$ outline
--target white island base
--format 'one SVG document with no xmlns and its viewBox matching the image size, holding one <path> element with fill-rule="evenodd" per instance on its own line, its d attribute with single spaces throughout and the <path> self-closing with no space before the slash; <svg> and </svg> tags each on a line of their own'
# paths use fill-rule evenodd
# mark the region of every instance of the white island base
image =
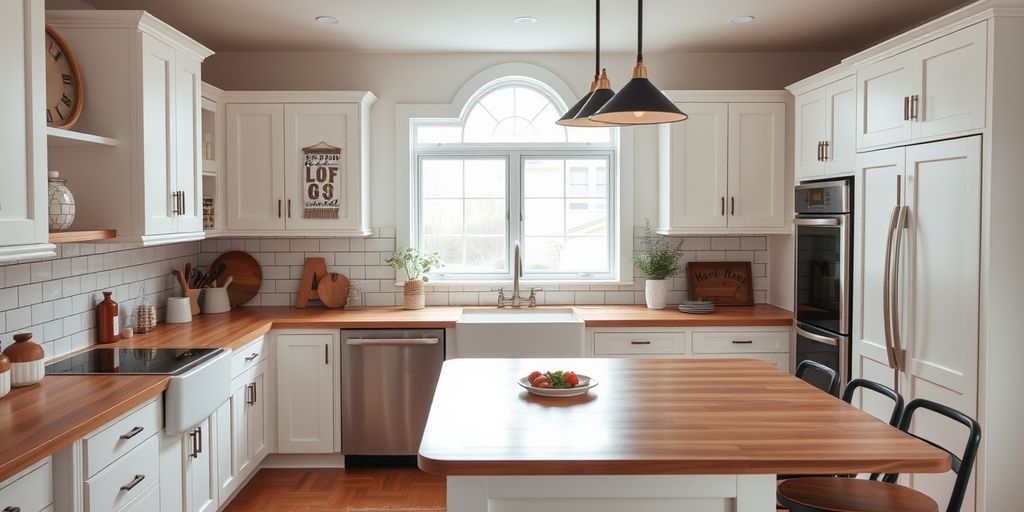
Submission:
<svg viewBox="0 0 1024 512">
<path fill-rule="evenodd" d="M 447 512 L 754 512 L 776 512 L 776 475 L 608 475 L 604 476 L 447 476 Z"/>
</svg>

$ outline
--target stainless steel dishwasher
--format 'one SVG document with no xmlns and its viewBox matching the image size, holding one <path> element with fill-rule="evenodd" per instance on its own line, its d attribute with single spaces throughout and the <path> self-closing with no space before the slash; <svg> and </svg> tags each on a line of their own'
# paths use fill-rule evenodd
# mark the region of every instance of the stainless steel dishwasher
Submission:
<svg viewBox="0 0 1024 512">
<path fill-rule="evenodd" d="M 342 448 L 345 456 L 409 456 L 417 453 L 444 358 L 445 334 L 444 329 L 416 330 L 367 329 L 369 330 L 342 330 Z"/>
</svg>

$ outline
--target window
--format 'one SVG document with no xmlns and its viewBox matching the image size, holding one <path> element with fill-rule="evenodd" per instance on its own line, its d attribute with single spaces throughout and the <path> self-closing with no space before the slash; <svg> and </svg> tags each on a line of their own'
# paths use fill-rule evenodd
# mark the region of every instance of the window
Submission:
<svg viewBox="0 0 1024 512">
<path fill-rule="evenodd" d="M 616 132 L 611 128 L 565 128 L 555 124 L 565 107 L 555 94 L 540 82 L 522 78 L 509 78 L 490 83 L 475 94 L 457 119 L 412 119 L 414 182 L 417 200 L 413 213 L 412 243 L 420 249 L 439 253 L 445 265 L 435 280 L 511 280 L 513 243 L 520 241 L 525 280 L 611 280 L 617 278 L 618 256 L 615 217 L 615 194 Z"/>
</svg>

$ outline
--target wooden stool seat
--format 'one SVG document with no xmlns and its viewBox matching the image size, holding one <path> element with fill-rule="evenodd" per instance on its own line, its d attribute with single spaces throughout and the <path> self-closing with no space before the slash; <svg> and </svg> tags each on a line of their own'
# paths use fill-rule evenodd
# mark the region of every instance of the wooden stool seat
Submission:
<svg viewBox="0 0 1024 512">
<path fill-rule="evenodd" d="M 938 504 L 931 498 L 913 489 L 880 481 L 848 478 L 813 477 L 788 480 L 779 484 L 778 489 L 779 504 L 793 511 L 852 512 L 938 512 Z"/>
</svg>

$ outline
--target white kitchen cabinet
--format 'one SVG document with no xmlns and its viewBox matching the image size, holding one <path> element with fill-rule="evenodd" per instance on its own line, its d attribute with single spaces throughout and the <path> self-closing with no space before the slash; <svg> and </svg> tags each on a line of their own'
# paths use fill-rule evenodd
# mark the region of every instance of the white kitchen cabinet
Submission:
<svg viewBox="0 0 1024 512">
<path fill-rule="evenodd" d="M 669 95 L 690 117 L 685 123 L 659 127 L 659 210 L 657 232 L 666 235 L 748 233 L 788 233 L 786 222 L 786 104 L 788 94 L 730 92 L 670 91 Z"/>
<path fill-rule="evenodd" d="M 5 112 L 0 118 L 0 154 L 4 158 L 3 185 L 0 189 L 0 262 L 26 258 L 54 256 L 54 246 L 48 242 L 46 125 L 44 115 L 45 79 L 44 16 L 42 0 L 9 0 L 0 4 L 0 47 L 5 48 L 0 54 L 0 65 L 4 78 L 0 83 L 0 111 Z"/>
<path fill-rule="evenodd" d="M 772 228 L 784 228 L 787 213 L 785 205 L 786 181 L 785 155 L 786 147 L 786 105 L 782 103 L 734 103 L 729 105 L 729 139 L 728 186 L 729 196 L 727 208 L 729 212 L 728 223 L 729 228 L 747 229 Z"/>
<path fill-rule="evenodd" d="M 718 358 L 746 358 L 763 360 L 772 364 L 784 371 L 790 371 L 790 352 L 792 329 L 788 327 L 763 326 L 742 328 L 701 328 L 697 329 L 683 328 L 616 328 L 588 329 L 587 336 L 589 346 L 588 355 L 595 357 L 669 358 L 713 359 Z"/>
<path fill-rule="evenodd" d="M 116 146 L 100 150 L 91 147 L 65 146 L 50 148 L 51 167 L 59 168 L 74 192 L 77 203 L 75 229 L 116 229 L 120 240 L 152 245 L 202 239 L 201 64 L 212 52 L 144 11 L 48 11 L 47 22 L 56 28 L 74 50 L 87 86 L 86 109 L 75 128 L 94 133 L 102 133 L 118 141 Z"/>
<path fill-rule="evenodd" d="M 860 150 L 968 132 L 985 127 L 988 42 L 986 22 L 980 22 L 880 61 L 862 66 L 857 72 L 857 146 Z"/>
<path fill-rule="evenodd" d="M 293 333 L 280 332 L 276 334 L 277 363 L 278 453 L 333 453 L 338 451 L 339 444 L 336 433 L 338 426 L 336 413 L 340 408 L 338 357 L 340 350 L 340 333 L 336 331 Z"/>
<path fill-rule="evenodd" d="M 0 483 L 0 505 L 3 511 L 38 512 L 51 511 L 53 502 L 53 470 L 50 458 L 46 458 L 34 464 L 10 478 Z"/>
<path fill-rule="evenodd" d="M 370 236 L 368 195 L 369 187 L 368 134 L 368 114 L 375 97 L 369 92 L 343 93 L 262 93 L 229 91 L 224 94 L 226 109 L 226 161 L 227 205 L 226 228 L 232 234 L 274 235 L 330 234 L 334 236 Z M 327 187 L 311 184 L 303 160 L 303 149 L 321 143 L 343 149 L 337 175 Z M 304 216 L 305 199 L 315 191 L 316 199 L 338 203 L 338 218 L 309 217 Z"/>
<path fill-rule="evenodd" d="M 216 468 L 219 498 L 221 506 L 255 470 L 270 451 L 270 436 L 273 430 L 270 426 L 275 421 L 270 415 L 268 400 L 272 395 L 266 387 L 268 364 L 262 352 L 264 344 L 261 338 L 236 352 L 233 361 L 239 361 L 238 372 L 232 381 L 232 396 L 216 413 L 218 446 Z"/>
<path fill-rule="evenodd" d="M 925 398 L 942 403 L 974 417 L 978 412 L 978 392 L 980 269 L 982 210 L 981 138 L 977 136 L 894 149 L 861 155 L 858 176 L 863 188 L 858 200 L 860 251 L 858 255 L 859 280 L 854 301 L 860 309 L 855 312 L 854 375 L 893 385 L 893 372 L 888 361 L 882 294 L 888 283 L 895 299 L 893 328 L 887 345 L 896 348 L 897 360 L 902 367 L 897 384 L 906 399 Z M 946 420 L 924 416 L 915 422 L 913 432 L 945 446 L 962 446 L 966 432 Z M 941 501 L 947 499 L 952 480 L 949 475 L 912 475 L 906 482 Z M 907 212 L 905 227 L 890 231 L 891 215 L 901 207 Z M 885 281 L 886 244 L 902 249 L 890 261 L 889 282 Z M 863 403 L 865 409 L 881 416 L 874 403 Z"/>
<path fill-rule="evenodd" d="M 827 175 L 851 174 L 855 171 L 856 143 L 856 76 L 850 75 L 827 85 L 799 95 L 795 98 L 795 175 L 797 181 L 820 178 Z"/>
<path fill-rule="evenodd" d="M 183 477 L 184 487 L 184 512 L 215 512 L 219 506 L 217 470 L 217 452 L 221 447 L 216 446 L 215 416 L 211 416 L 182 436 Z"/>
<path fill-rule="evenodd" d="M 215 459 L 218 498 L 221 505 L 237 490 L 242 480 L 239 476 L 235 462 L 237 458 L 237 447 L 234 442 L 237 422 L 235 413 L 238 397 L 233 390 L 232 396 L 214 413 L 214 421 L 217 427 L 214 432 L 215 442 L 219 448 L 214 455 Z M 235 386 L 233 381 L 232 387 L 234 391 Z"/>
</svg>

